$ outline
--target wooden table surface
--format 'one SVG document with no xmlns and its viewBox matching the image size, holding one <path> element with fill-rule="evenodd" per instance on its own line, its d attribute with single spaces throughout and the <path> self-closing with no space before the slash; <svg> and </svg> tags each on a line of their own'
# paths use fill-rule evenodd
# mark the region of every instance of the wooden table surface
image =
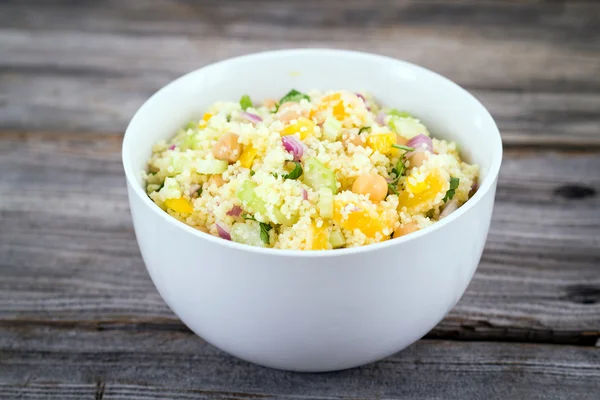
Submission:
<svg viewBox="0 0 600 400">
<path fill-rule="evenodd" d="M 39 1 L 0 1 L 0 399 L 131 399 L 314 398 L 599 399 L 600 391 L 600 1 L 496 1 L 424 2 L 415 0 L 281 1 Z M 191 333 L 168 309 L 151 283 L 141 259 L 131 223 L 120 156 L 122 133 L 132 115 L 148 96 L 175 77 L 219 59 L 257 51 L 292 47 L 330 47 L 374 52 L 415 62 L 449 77 L 477 96 L 490 110 L 502 130 L 505 152 L 491 230 L 480 266 L 464 297 L 447 317 L 421 341 L 386 360 L 357 369 L 327 374 L 296 374 L 262 368 L 228 356 Z"/>
</svg>

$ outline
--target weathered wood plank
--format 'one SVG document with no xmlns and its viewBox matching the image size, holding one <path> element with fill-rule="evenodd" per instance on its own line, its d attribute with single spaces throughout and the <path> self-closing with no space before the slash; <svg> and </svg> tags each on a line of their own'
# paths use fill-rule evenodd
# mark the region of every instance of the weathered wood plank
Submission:
<svg viewBox="0 0 600 400">
<path fill-rule="evenodd" d="M 27 398 L 73 398 L 80 393 L 90 396 L 102 388 L 103 399 L 165 399 L 244 398 L 255 397 L 300 399 L 305 398 L 447 398 L 470 399 L 493 398 L 562 399 L 566 398 L 595 399 L 600 388 L 600 350 L 586 347 L 478 342 L 472 343 L 429 340 L 421 341 L 401 352 L 380 362 L 356 369 L 328 374 L 296 374 L 258 367 L 224 354 L 195 336 L 184 332 L 140 332 L 69 330 L 65 331 L 48 327 L 0 327 L 0 365 L 3 371 L 0 375 L 0 398 L 14 398 L 17 393 Z"/>
<path fill-rule="evenodd" d="M 103 135 L 4 133 L 0 134 L 0 211 L 3 223 L 0 232 L 0 319 L 24 324 L 42 324 L 53 321 L 75 327 L 86 323 L 98 329 L 110 329 L 119 326 L 124 329 L 185 330 L 164 304 L 150 282 L 139 254 L 130 219 L 120 158 L 120 135 Z M 506 155 L 500 179 L 491 231 L 481 265 L 466 294 L 449 316 L 431 333 L 431 337 L 592 344 L 600 337 L 600 160 L 598 153 L 566 153 L 509 151 Z"/>
<path fill-rule="evenodd" d="M 155 0 L 120 2 L 42 2 L 33 7 L 22 1 L 3 2 L 0 6 L 0 128 L 105 132 L 122 131 L 135 111 L 149 95 L 175 77 L 216 60 L 257 51 L 295 47 L 333 47 L 375 52 L 412 61 L 444 74 L 469 89 L 483 101 L 497 119 L 507 144 L 543 144 L 547 146 L 600 146 L 600 115 L 600 5 L 593 2 L 571 2 L 562 4 L 477 2 L 359 1 L 264 1 L 259 3 L 242 1 L 174 2 Z"/>
</svg>

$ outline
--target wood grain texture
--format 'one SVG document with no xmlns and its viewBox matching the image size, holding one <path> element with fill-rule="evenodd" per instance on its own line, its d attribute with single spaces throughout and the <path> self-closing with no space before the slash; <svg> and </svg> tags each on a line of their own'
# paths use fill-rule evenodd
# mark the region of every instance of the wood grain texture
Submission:
<svg viewBox="0 0 600 400">
<path fill-rule="evenodd" d="M 122 131 L 135 111 L 149 95 L 177 76 L 217 60 L 262 50 L 304 47 L 331 47 L 375 52 L 421 64 L 445 75 L 469 89 L 488 107 L 498 122 L 506 145 L 542 145 L 548 147 L 600 147 L 600 13 L 598 4 L 593 2 L 427 2 L 400 0 L 380 1 L 201 1 L 113 1 L 99 2 L 39 2 L 7 1 L 0 3 L 0 128 L 98 132 Z"/>
<path fill-rule="evenodd" d="M 4 226 L 0 233 L 0 318 L 25 324 L 55 323 L 73 327 L 91 325 L 99 329 L 185 330 L 164 304 L 148 278 L 135 239 L 128 209 L 124 178 L 120 161 L 120 135 L 10 133 L 0 133 L 0 212 Z M 600 160 L 597 153 L 568 153 L 508 151 L 500 174 L 496 206 L 488 241 L 480 267 L 464 297 L 450 314 L 429 336 L 439 338 L 529 341 L 593 345 L 600 336 Z"/>
<path fill-rule="evenodd" d="M 243 398 L 328 399 L 355 398 L 502 399 L 596 399 L 600 378 L 600 350 L 588 347 L 474 342 L 468 343 L 431 340 L 420 341 L 404 351 L 375 364 L 342 372 L 322 374 L 305 374 L 291 373 L 259 367 L 229 356 L 191 334 L 178 332 L 69 331 L 46 327 L 8 328 L 0 326 L 0 366 L 3 372 L 0 376 L 0 399 L 27 398 L 61 399 L 70 398 L 91 398 L 101 390 L 101 399 L 202 399 Z"/>
<path fill-rule="evenodd" d="M 600 3 L 596 1 L 524 1 L 310 0 L 217 0 L 37 1 L 5 0 L 0 2 L 0 400 L 17 399 L 320 399 L 364 398 L 399 399 L 597 399 L 600 392 L 600 42 Z M 258 51 L 302 47 L 331 47 L 380 53 L 420 64 L 449 77 L 472 92 L 489 108 L 500 126 L 506 151 L 498 186 L 495 212 L 482 262 L 465 295 L 447 317 L 423 340 L 384 361 L 356 369 L 328 374 L 294 374 L 257 367 L 222 353 L 191 333 L 166 307 L 147 276 L 135 239 L 128 208 L 120 156 L 122 133 L 135 110 L 156 90 L 181 74 L 222 59 Z"/>
</svg>

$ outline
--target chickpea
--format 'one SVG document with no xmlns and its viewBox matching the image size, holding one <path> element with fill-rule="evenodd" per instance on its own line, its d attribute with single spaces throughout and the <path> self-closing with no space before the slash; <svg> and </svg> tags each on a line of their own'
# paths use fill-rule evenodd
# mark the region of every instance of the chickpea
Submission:
<svg viewBox="0 0 600 400">
<path fill-rule="evenodd" d="M 305 117 L 309 116 L 307 112 L 299 109 L 297 103 L 291 102 L 286 102 L 280 106 L 278 111 L 277 116 L 279 120 L 286 124 L 290 123 L 292 120 L 296 120 L 303 116 Z"/>
<path fill-rule="evenodd" d="M 273 108 L 275 108 L 277 103 L 274 99 L 266 99 L 263 103 L 264 106 L 270 109 Z"/>
<path fill-rule="evenodd" d="M 239 158 L 243 150 L 243 146 L 238 141 L 239 136 L 233 133 L 227 133 L 220 138 L 213 148 L 212 152 L 214 157 L 217 159 L 227 161 L 230 163 L 236 162 Z"/>
<path fill-rule="evenodd" d="M 220 187 L 224 185 L 225 183 L 221 175 L 213 175 L 209 178 L 209 182 L 210 184 L 214 184 L 218 187 Z"/>
<path fill-rule="evenodd" d="M 388 191 L 388 185 L 386 180 L 381 176 L 377 174 L 361 174 L 354 182 L 352 188 L 352 192 L 359 194 L 369 194 L 369 199 L 374 202 L 384 200 L 387 195 Z"/>
<path fill-rule="evenodd" d="M 401 145 L 402 145 L 406 146 L 409 140 L 397 134 L 396 135 L 396 144 Z"/>
<path fill-rule="evenodd" d="M 420 167 L 429 157 L 429 156 L 428 152 L 424 151 L 415 151 L 410 157 L 409 159 L 410 163 L 410 167 Z"/>
<path fill-rule="evenodd" d="M 402 236 L 418 231 L 419 229 L 416 223 L 415 222 L 411 222 L 402 225 L 395 230 L 392 237 L 396 238 Z"/>
<path fill-rule="evenodd" d="M 360 135 L 356 134 L 354 135 L 350 134 L 346 134 L 342 137 L 344 138 L 343 140 L 347 148 L 349 146 L 347 145 L 351 143 L 355 146 L 363 146 L 364 144 L 363 139 Z"/>
</svg>

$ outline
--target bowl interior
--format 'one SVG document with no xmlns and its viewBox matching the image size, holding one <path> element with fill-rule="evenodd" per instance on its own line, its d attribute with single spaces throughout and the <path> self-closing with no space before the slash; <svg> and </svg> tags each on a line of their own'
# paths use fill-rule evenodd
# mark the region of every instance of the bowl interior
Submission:
<svg viewBox="0 0 600 400">
<path fill-rule="evenodd" d="M 216 101 L 236 101 L 244 94 L 249 94 L 252 99 L 278 98 L 293 88 L 302 91 L 313 89 L 341 89 L 369 92 L 384 105 L 409 112 L 422 120 L 435 137 L 453 140 L 459 144 L 462 156 L 468 161 L 479 164 L 481 169 L 480 190 L 485 192 L 492 184 L 498 174 L 502 153 L 501 139 L 497 127 L 487 110 L 470 94 L 449 80 L 435 73 L 412 64 L 377 55 L 339 50 L 307 49 L 268 52 L 239 57 L 207 66 L 183 76 L 157 92 L 141 107 L 132 120 L 126 132 L 123 145 L 123 161 L 127 178 L 131 183 L 136 182 L 134 190 L 140 195 L 146 197 L 142 185 L 141 171 L 145 169 L 154 142 L 168 138 L 192 118 L 200 119 L 206 109 Z"/>
</svg>

